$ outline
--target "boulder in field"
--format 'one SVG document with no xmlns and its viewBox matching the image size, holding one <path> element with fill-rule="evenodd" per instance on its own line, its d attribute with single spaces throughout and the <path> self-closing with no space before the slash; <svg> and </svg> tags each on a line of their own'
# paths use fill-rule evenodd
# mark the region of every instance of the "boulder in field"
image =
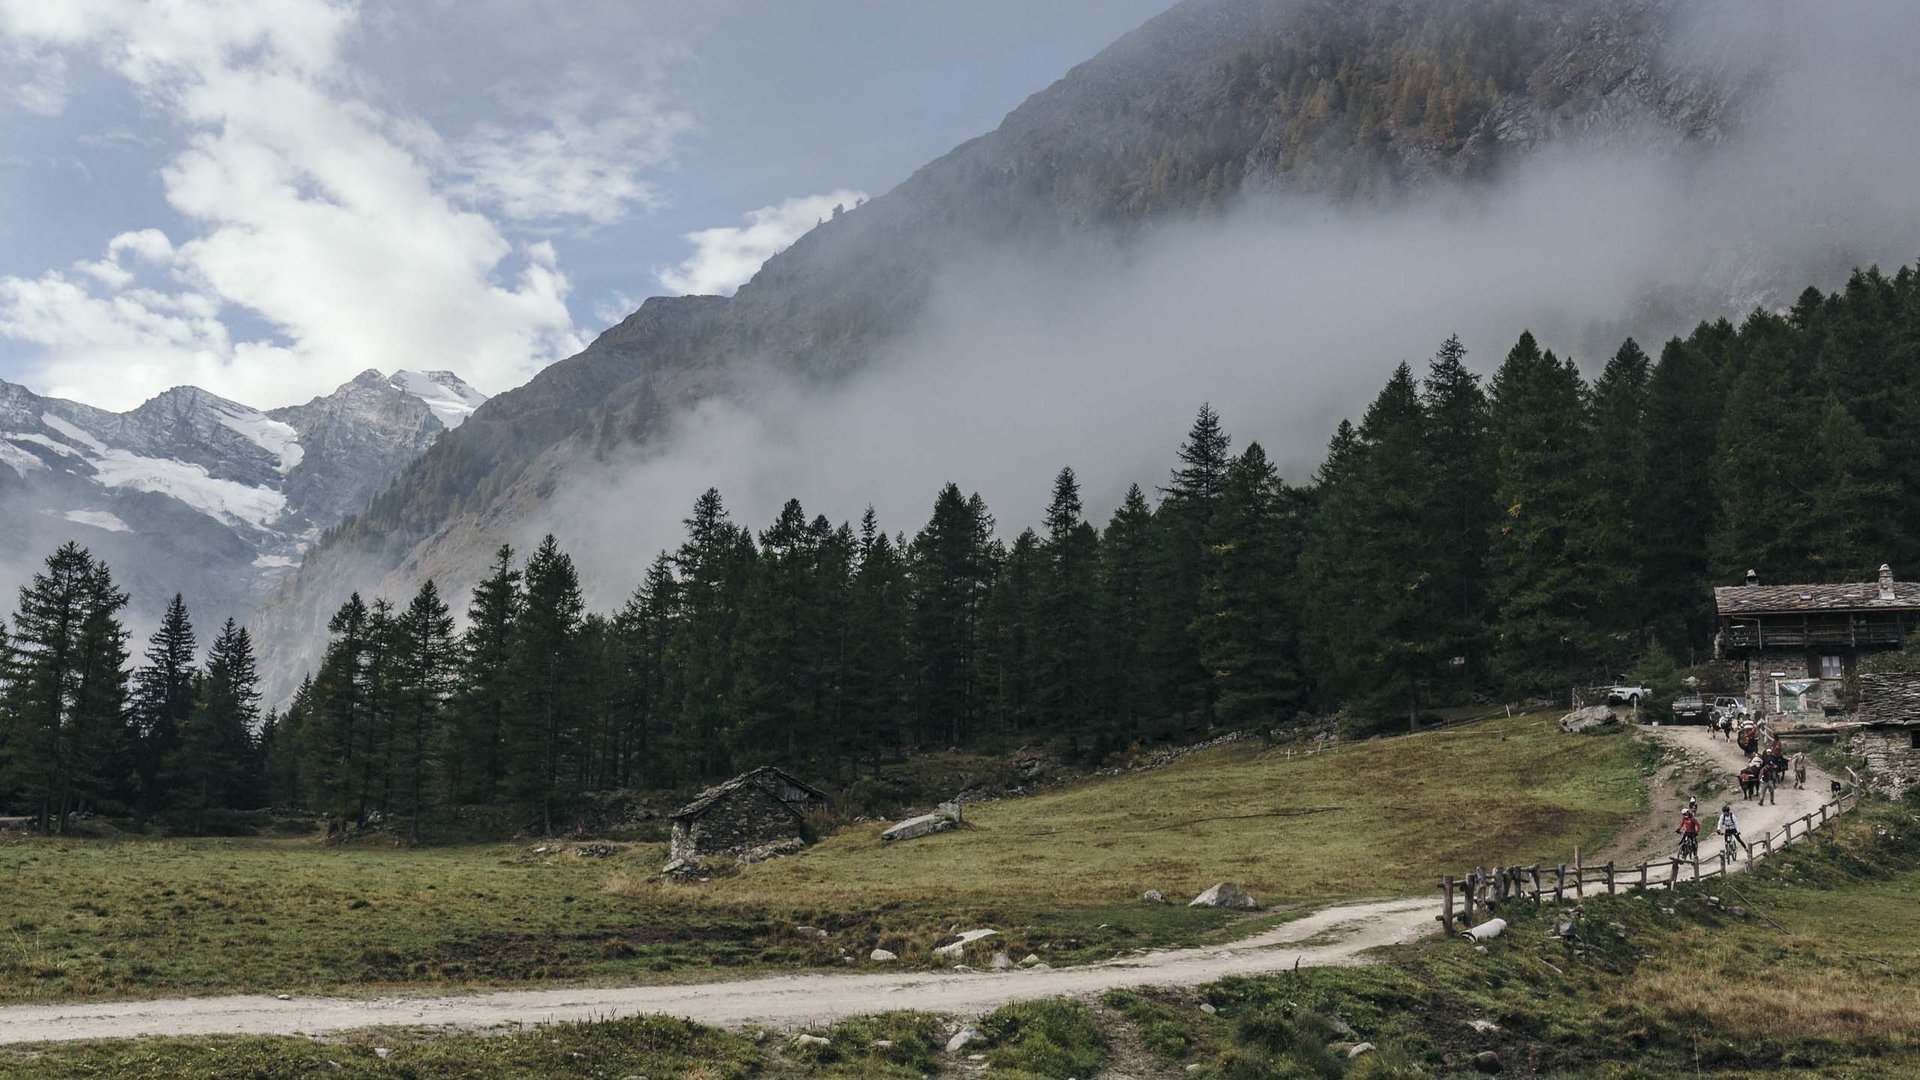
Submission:
<svg viewBox="0 0 1920 1080">
<path fill-rule="evenodd" d="M 1599 727 L 1616 723 L 1618 719 L 1609 707 L 1602 705 L 1595 705 L 1574 710 L 1561 718 L 1559 725 L 1563 732 L 1577 733 Z"/>
<path fill-rule="evenodd" d="M 1208 889 L 1190 902 L 1189 907 L 1208 907 L 1250 911 L 1259 910 L 1260 905 L 1241 887 L 1231 882 L 1221 882 Z"/>
<path fill-rule="evenodd" d="M 962 954 L 966 945 L 978 940 L 997 935 L 997 931 L 992 929 L 976 929 L 960 933 L 957 939 L 934 948 L 935 955 L 957 960 Z"/>
</svg>

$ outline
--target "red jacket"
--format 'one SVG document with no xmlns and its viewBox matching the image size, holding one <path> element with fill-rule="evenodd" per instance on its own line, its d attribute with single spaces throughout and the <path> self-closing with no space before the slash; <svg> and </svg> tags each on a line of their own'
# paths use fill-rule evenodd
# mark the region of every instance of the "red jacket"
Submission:
<svg viewBox="0 0 1920 1080">
<path fill-rule="evenodd" d="M 1697 835 L 1699 831 L 1699 822 L 1697 818 L 1689 817 L 1683 817 L 1680 823 L 1680 831 L 1687 835 Z"/>
</svg>

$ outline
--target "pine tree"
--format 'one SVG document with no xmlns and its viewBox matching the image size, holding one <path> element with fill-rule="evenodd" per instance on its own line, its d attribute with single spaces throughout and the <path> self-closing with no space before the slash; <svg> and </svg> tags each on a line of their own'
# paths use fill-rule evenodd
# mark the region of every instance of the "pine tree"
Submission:
<svg viewBox="0 0 1920 1080">
<path fill-rule="evenodd" d="M 1101 707 L 1123 740 L 1138 740 L 1146 736 L 1146 699 L 1150 683 L 1143 667 L 1149 619 L 1148 593 L 1153 540 L 1153 513 L 1137 483 L 1130 488 L 1108 524 L 1100 543 L 1101 562 L 1099 607 L 1100 653 L 1103 661 Z"/>
<path fill-rule="evenodd" d="M 1711 466 L 1716 452 L 1721 408 L 1721 393 L 1713 352 L 1718 331 L 1702 327 L 1689 342 L 1669 342 L 1650 376 L 1645 417 L 1647 461 L 1644 536 L 1639 545 L 1642 572 L 1640 587 L 1651 630 L 1676 657 L 1698 655 L 1695 646 L 1705 644 L 1710 633 L 1712 613 L 1708 574 L 1708 540 L 1717 525 Z"/>
<path fill-rule="evenodd" d="M 1599 516 L 1592 523 L 1597 602 L 1596 627 L 1608 639 L 1604 647 L 1611 668 L 1628 658 L 1648 615 L 1642 605 L 1639 562 L 1650 508 L 1644 499 L 1647 479 L 1646 421 L 1651 363 L 1635 341 L 1628 338 L 1610 360 L 1592 391 L 1593 447 L 1590 456 L 1591 484 L 1599 505 Z"/>
<path fill-rule="evenodd" d="M 1779 347 L 1769 344 L 1755 350 L 1729 392 L 1712 470 L 1712 490 L 1717 502 L 1716 526 L 1710 538 L 1711 574 L 1715 580 L 1735 580 L 1750 568 L 1769 581 L 1804 580 L 1810 552 L 1806 527 L 1812 508 L 1812 477 L 1805 433 L 1777 422 L 1778 396 L 1787 379 L 1787 365 Z"/>
<path fill-rule="evenodd" d="M 433 580 L 427 579 L 395 622 L 391 682 L 395 781 L 403 787 L 410 842 L 419 843 L 421 821 L 431 807 L 445 739 L 446 710 L 454 685 L 459 646 L 454 631 L 454 621 Z"/>
<path fill-rule="evenodd" d="M 365 760 L 374 753 L 373 696 L 369 670 L 373 628 L 366 603 L 355 592 L 330 619 L 328 627 L 330 639 L 311 687 L 311 711 L 302 726 L 305 749 L 301 756 L 308 807 L 328 815 L 330 834 L 349 823 L 363 823 L 367 810 L 361 781 L 366 769 Z"/>
<path fill-rule="evenodd" d="M 861 524 L 858 562 L 852 586 L 847 695 L 849 716 L 853 719 L 851 763 L 863 757 L 876 769 L 882 757 L 898 754 L 907 739 L 907 682 L 905 644 L 908 603 L 906 575 L 900 552 L 884 531 L 880 530 L 872 507 L 867 508 Z"/>
<path fill-rule="evenodd" d="M 9 645 L 8 680 L 4 712 L 7 780 L 34 809 L 40 832 L 64 834 L 73 811 L 95 804 L 115 783 L 102 767 L 114 759 L 128 737 L 125 711 L 126 663 L 125 634 L 116 617 L 128 598 L 113 585 L 109 569 L 71 541 L 55 551 L 27 585 L 22 587 Z"/>
<path fill-rule="evenodd" d="M 774 759 L 793 760 L 799 752 L 801 732 L 814 729 L 819 721 L 812 692 L 811 652 L 818 644 L 812 627 L 818 601 L 815 579 L 816 537 L 798 500 L 787 500 L 774 524 L 760 534 L 759 554 L 739 619 L 740 660 L 730 741 L 742 763 L 763 763 Z"/>
<path fill-rule="evenodd" d="M 1212 676 L 1220 719 L 1234 729 L 1256 731 L 1266 738 L 1275 726 L 1290 719 L 1304 697 L 1297 655 L 1291 573 L 1300 552 L 1299 521 L 1295 502 L 1258 443 L 1250 443 L 1229 467 L 1214 524 L 1214 542 L 1209 548 L 1204 615 L 1196 627 L 1205 663 Z"/>
<path fill-rule="evenodd" d="M 1477 377 L 1465 367 L 1466 350 L 1456 335 L 1447 339 L 1431 363 L 1422 388 L 1421 403 L 1424 415 L 1426 489 L 1421 520 L 1428 533 L 1429 581 L 1425 591 L 1434 605 L 1431 653 L 1454 678 L 1473 682 L 1486 674 L 1487 547 L 1496 517 L 1493 495 L 1493 449 L 1486 396 Z"/>
<path fill-rule="evenodd" d="M 229 617 L 211 648 L 204 678 L 200 679 L 193 711 L 180 732 L 178 746 L 164 768 L 175 808 L 184 813 L 193 836 L 205 835 L 206 814 L 211 810 L 239 808 L 251 802 L 257 791 L 254 762 L 253 724 L 258 720 L 258 675 L 248 633 Z"/>
<path fill-rule="evenodd" d="M 508 666 L 512 697 L 505 741 L 512 751 L 507 772 L 509 789 L 517 802 L 539 809 L 544 833 L 553 834 L 556 804 L 580 721 L 580 634 L 584 605 L 572 558 L 560 551 L 553 535 L 547 535 L 529 559 L 524 570 L 524 604 L 515 626 L 512 654 Z"/>
<path fill-rule="evenodd" d="M 506 753 L 503 738 L 510 698 L 509 663 L 515 626 L 522 606 L 521 573 L 513 564 L 513 548 L 502 545 L 487 574 L 474 589 L 467 617 L 468 625 L 459 642 L 459 683 L 449 707 L 455 742 L 464 749 L 447 763 L 450 795 L 457 802 L 489 803 L 503 793 Z"/>
<path fill-rule="evenodd" d="M 1873 579 L 1882 553 L 1889 545 L 1890 506 L 1897 504 L 1897 492 L 1885 473 L 1879 452 L 1860 421 L 1836 398 L 1828 398 L 1816 429 L 1813 487 L 1805 529 L 1808 556 L 1815 580 L 1840 581 Z"/>
<path fill-rule="evenodd" d="M 1212 406 L 1203 404 L 1178 454 L 1178 462 L 1157 512 L 1152 584 L 1148 591 L 1150 611 L 1147 662 L 1154 675 L 1154 708 L 1178 725 L 1195 731 L 1212 723 L 1213 683 L 1201 661 L 1193 624 L 1202 614 L 1206 546 L 1209 540 L 1213 514 L 1225 482 L 1230 443 Z"/>
<path fill-rule="evenodd" d="M 730 765 L 725 734 L 732 717 L 732 694 L 737 681 L 735 640 L 740 606 L 753 563 L 752 541 L 729 520 L 718 490 L 709 489 L 697 499 L 691 516 L 684 522 L 688 536 L 673 557 L 677 580 L 679 630 L 669 664 L 669 693 L 674 701 L 675 727 L 671 736 L 673 754 L 698 776 L 724 775 Z"/>
<path fill-rule="evenodd" d="M 1034 643 L 1038 720 L 1053 732 L 1067 734 L 1074 750 L 1080 749 L 1083 740 L 1096 736 L 1097 679 L 1100 671 L 1096 627 L 1098 592 L 1098 538 L 1085 519 L 1076 475 L 1069 466 L 1057 474 L 1045 520 L 1047 532 L 1040 553 L 1045 567 L 1037 598 L 1038 635 Z"/>
<path fill-rule="evenodd" d="M 1575 366 L 1541 350 L 1530 333 L 1525 333 L 1508 355 L 1492 384 L 1491 417 L 1497 450 L 1496 501 L 1503 509 L 1493 548 L 1496 643 L 1495 670 L 1512 690 L 1533 694 L 1556 693 L 1574 680 L 1592 676 L 1598 653 L 1595 584 L 1592 577 L 1591 530 L 1584 527 L 1598 509 L 1587 483 L 1590 442 L 1582 382 Z"/>
<path fill-rule="evenodd" d="M 979 674 L 977 664 L 985 602 L 997 567 L 990 541 L 992 522 L 978 496 L 964 498 L 956 485 L 950 483 L 941 490 L 928 525 L 915 537 L 910 555 L 912 585 L 908 643 L 917 680 L 912 689 L 919 739 L 927 744 L 963 745 L 971 740 L 979 713 Z"/>
<path fill-rule="evenodd" d="M 667 692 L 669 655 L 676 626 L 676 585 L 669 556 L 662 552 L 652 563 L 642 583 L 616 618 L 613 629 L 619 651 L 618 688 L 612 702 L 619 731 L 615 775 L 618 786 L 646 788 L 663 785 L 677 773 L 664 756 L 665 735 L 674 728 L 672 702 Z"/>
<path fill-rule="evenodd" d="M 196 640 L 182 596 L 176 592 L 163 615 L 159 628 L 151 635 L 146 655 L 147 663 L 135 672 L 131 706 L 138 804 L 143 814 L 160 809 L 169 801 L 161 777 L 163 763 L 173 755 L 178 746 L 180 733 L 192 712 L 197 691 Z"/>
</svg>

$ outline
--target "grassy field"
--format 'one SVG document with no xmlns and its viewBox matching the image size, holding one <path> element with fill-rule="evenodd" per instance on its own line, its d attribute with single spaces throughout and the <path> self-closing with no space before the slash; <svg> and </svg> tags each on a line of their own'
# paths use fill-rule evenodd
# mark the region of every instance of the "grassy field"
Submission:
<svg viewBox="0 0 1920 1080">
<path fill-rule="evenodd" d="M 231 1076 L 429 1080 L 475 1075 L 530 1079 L 597 1077 L 907 1080 L 935 1075 L 980 1075 L 996 1080 L 1070 1080 L 1109 1069 L 1135 1077 L 1171 1080 L 1390 1080 L 1475 1075 L 1473 1055 L 1494 1052 L 1504 1075 L 1572 1080 L 1653 1080 L 1674 1076 L 1784 1080 L 1893 1080 L 1920 1074 L 1920 925 L 1912 917 L 1920 892 L 1920 820 L 1913 808 L 1880 804 L 1765 864 L 1738 882 L 1713 881 L 1670 895 L 1595 897 L 1581 905 L 1572 938 L 1550 935 L 1554 911 L 1509 910 L 1513 927 L 1481 953 L 1458 939 L 1434 938 L 1388 951 L 1380 965 L 1231 980 L 1189 990 L 1114 991 L 1095 1002 L 1029 1002 L 981 1019 L 978 1063 L 942 1051 L 951 1026 L 934 1016 L 898 1014 L 856 1019 L 810 1033 L 829 1039 L 825 1046 L 804 1044 L 787 1034 L 721 1033 L 662 1018 L 567 1025 L 492 1037 L 368 1031 L 338 1042 L 267 1038 L 176 1040 L 55 1047 L 41 1052 L 0 1052 L 0 1073 L 29 1080 L 136 1075 L 212 1080 Z M 1349 1060 L 1344 1048 L 1363 1040 L 1377 1051 Z"/>
<path fill-rule="evenodd" d="M 1007 947 L 1044 952 L 1056 964 L 1106 956 L 1128 948 L 1206 940 L 1248 929 L 1223 912 L 1139 903 L 1145 888 L 1185 897 L 1221 879 L 1237 879 L 1267 903 L 1420 891 L 1439 874 L 1475 862 L 1565 857 L 1575 845 L 1594 846 L 1639 808 L 1645 753 L 1626 736 L 1567 736 L 1537 715 L 1352 746 L 1304 758 L 1239 743 L 1156 770 L 1090 782 L 1037 797 L 969 807 L 971 828 L 892 847 L 879 844 L 876 825 L 850 827 L 797 857 L 752 866 L 702 885 L 662 886 L 652 876 L 665 858 L 660 845 L 635 845 L 610 858 L 580 858 L 569 845 L 534 854 L 534 843 L 436 848 L 328 847 L 306 840 L 94 841 L 17 838 L 1 841 L 0 1001 L 246 990 L 297 992 L 506 985 L 557 979 L 652 980 L 699 977 L 707 970 L 845 966 L 880 945 L 915 963 L 957 921 L 998 926 Z M 802 924 L 831 931 L 827 939 L 795 932 Z"/>
</svg>

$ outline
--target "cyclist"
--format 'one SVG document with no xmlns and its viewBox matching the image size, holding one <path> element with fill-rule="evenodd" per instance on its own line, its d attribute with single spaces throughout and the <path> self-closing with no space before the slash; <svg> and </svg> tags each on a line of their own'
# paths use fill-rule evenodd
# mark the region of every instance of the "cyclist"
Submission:
<svg viewBox="0 0 1920 1080">
<path fill-rule="evenodd" d="M 1697 845 L 1699 829 L 1699 823 L 1690 805 L 1684 812 L 1675 833 L 1681 836 L 1681 858 L 1691 859 L 1697 857 Z"/>
<path fill-rule="evenodd" d="M 1718 826 L 1718 830 L 1724 837 L 1727 852 L 1730 856 L 1735 853 L 1738 845 L 1745 844 L 1741 838 L 1737 819 L 1729 804 L 1725 804 L 1722 809 Z"/>
</svg>

